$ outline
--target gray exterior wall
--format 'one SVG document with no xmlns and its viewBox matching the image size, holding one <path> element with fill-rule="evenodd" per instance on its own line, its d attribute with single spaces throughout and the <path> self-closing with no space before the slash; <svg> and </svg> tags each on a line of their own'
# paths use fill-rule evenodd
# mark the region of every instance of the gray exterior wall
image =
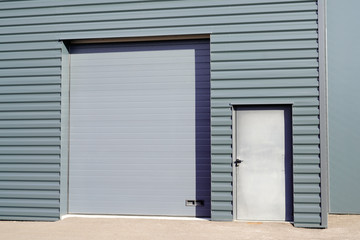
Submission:
<svg viewBox="0 0 360 240">
<path fill-rule="evenodd" d="M 359 189 L 360 175 L 360 160 L 359 162 L 360 150 L 359 146 L 360 138 L 360 130 L 359 125 L 360 119 L 359 96 L 360 83 L 359 78 L 360 74 L 359 63 L 360 48 L 359 43 L 360 33 L 358 25 L 359 21 L 358 9 L 360 8 L 360 2 L 356 0 L 351 0 L 344 2 L 333 0 L 329 0 L 327 8 L 328 50 L 328 72 L 329 94 L 329 142 L 330 150 L 329 154 L 330 170 L 330 212 L 335 213 L 360 213 L 360 193 Z"/>
<path fill-rule="evenodd" d="M 60 40 L 133 37 L 210 34 L 211 62 L 212 199 L 212 220 L 233 220 L 232 171 L 232 153 L 231 104 L 293 104 L 294 220 L 296 226 L 313 227 L 325 226 L 321 214 L 319 115 L 318 48 L 317 0 L 269 0 L 147 1 L 131 0 L 127 1 L 109 0 L 101 1 L 95 0 L 30 1 L 1 1 L 0 6 L 1 29 L 0 38 L 1 59 L 0 64 L 1 137 L 0 158 L 1 163 L 0 202 L 0 219 L 11 219 L 54 220 L 59 218 L 60 160 L 60 101 L 62 44 Z M 62 164 L 66 164 L 66 156 L 62 155 Z M 66 198 L 62 195 L 62 205 Z"/>
</svg>

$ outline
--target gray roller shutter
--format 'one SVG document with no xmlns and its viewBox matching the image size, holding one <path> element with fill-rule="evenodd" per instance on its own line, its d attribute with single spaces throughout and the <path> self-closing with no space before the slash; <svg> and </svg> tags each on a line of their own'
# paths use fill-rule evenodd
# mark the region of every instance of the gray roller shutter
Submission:
<svg viewBox="0 0 360 240">
<path fill-rule="evenodd" d="M 69 201 L 69 213 L 160 215 L 189 216 L 210 216 L 210 158 L 209 45 L 207 39 L 194 41 L 173 41 L 161 42 L 72 45 L 71 50 L 70 107 Z M 204 206 L 186 206 L 186 200 L 203 200 Z"/>
</svg>

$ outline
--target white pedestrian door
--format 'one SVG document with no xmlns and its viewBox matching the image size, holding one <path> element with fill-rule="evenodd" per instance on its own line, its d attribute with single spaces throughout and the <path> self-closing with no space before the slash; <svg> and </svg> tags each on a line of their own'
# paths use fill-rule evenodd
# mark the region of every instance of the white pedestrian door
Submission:
<svg viewBox="0 0 360 240">
<path fill-rule="evenodd" d="M 286 217 L 285 168 L 285 115 L 284 110 L 271 109 L 267 110 L 256 110 L 246 109 L 246 110 L 236 110 L 236 155 L 237 161 L 242 163 L 235 163 L 236 178 L 236 193 L 237 197 L 236 206 L 236 213 L 237 219 L 242 220 L 258 221 L 265 220 L 274 220 L 285 221 Z"/>
</svg>

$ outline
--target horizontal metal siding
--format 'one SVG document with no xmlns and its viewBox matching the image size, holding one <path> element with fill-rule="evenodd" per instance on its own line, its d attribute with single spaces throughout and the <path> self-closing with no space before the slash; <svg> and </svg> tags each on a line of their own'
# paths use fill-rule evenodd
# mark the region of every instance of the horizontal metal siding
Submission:
<svg viewBox="0 0 360 240">
<path fill-rule="evenodd" d="M 229 217 L 228 207 L 225 203 L 231 199 L 232 181 L 226 174 L 231 171 L 232 151 L 230 144 L 232 140 L 231 117 L 231 111 L 229 103 L 244 104 L 293 103 L 293 125 L 294 163 L 293 167 L 294 175 L 294 221 L 297 226 L 315 227 L 320 223 L 320 184 L 319 137 L 318 66 L 317 45 L 317 24 L 312 27 L 299 31 L 292 31 L 290 27 L 285 33 L 283 28 L 277 30 L 272 27 L 251 33 L 244 31 L 244 33 L 212 33 L 211 38 L 212 110 L 212 160 L 213 188 L 213 209 L 222 218 Z"/>
<path fill-rule="evenodd" d="M 1 58 L 0 63 L 0 174 L 0 218 L 8 220 L 55 220 L 59 218 L 60 134 L 60 68 L 61 64 L 59 46 L 58 41 L 52 41 L 42 46 L 36 46 L 25 43 L 16 45 L 1 44 L 0 51 Z M 35 52 L 31 47 L 38 48 Z M 27 56 L 23 58 L 22 52 Z"/>
<path fill-rule="evenodd" d="M 117 1 L 113 0 L 101 1 L 96 0 L 52 1 L 37 0 L 33 1 L 1 2 L 0 7 L 1 29 L 0 42 L 7 45 L 1 49 L 4 69 L 1 73 L 6 76 L 5 82 L 15 79 L 20 93 L 0 96 L 0 101 L 9 102 L 59 102 L 60 96 L 55 89 L 44 85 L 60 83 L 58 76 L 60 69 L 56 59 L 61 53 L 55 42 L 60 39 L 75 39 L 200 34 L 211 34 L 212 102 L 212 219 L 217 220 L 232 220 L 231 113 L 228 103 L 249 104 L 256 104 L 290 102 L 294 103 L 293 129 L 294 137 L 294 160 L 295 222 L 297 226 L 319 226 L 320 222 L 319 148 L 318 137 L 319 132 L 317 50 L 317 0 L 225 0 L 193 1 L 189 0 L 177 1 Z M 23 121 L 59 121 L 59 113 L 55 110 L 34 110 L 30 112 L 8 112 L 1 121 L 8 121 L 4 126 L 17 116 Z M 22 92 L 33 89 L 24 89 L 25 80 L 51 91 L 31 94 Z M 36 106 L 43 109 L 52 106 Z M 20 67 L 10 69 L 11 65 Z M 40 60 L 49 60 L 46 64 Z M 39 41 L 44 43 L 43 48 Z"/>
</svg>

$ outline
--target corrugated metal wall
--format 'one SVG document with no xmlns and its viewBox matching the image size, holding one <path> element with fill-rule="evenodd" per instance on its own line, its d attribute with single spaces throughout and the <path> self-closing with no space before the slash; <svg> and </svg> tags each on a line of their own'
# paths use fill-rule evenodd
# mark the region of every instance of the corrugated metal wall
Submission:
<svg viewBox="0 0 360 240">
<path fill-rule="evenodd" d="M 4 1 L 0 3 L 1 96 L 1 131 L 3 139 L 1 150 L 1 205 L 0 214 L 2 219 L 13 219 L 20 215 L 23 220 L 27 216 L 31 219 L 49 219 L 58 217 L 59 174 L 60 72 L 61 43 L 57 41 L 72 39 L 201 34 L 211 34 L 212 142 L 212 219 L 217 220 L 232 220 L 232 147 L 231 110 L 228 103 L 248 104 L 281 103 L 294 103 L 293 113 L 294 151 L 294 219 L 297 226 L 319 226 L 321 219 L 320 206 L 319 116 L 317 18 L 317 0 L 212 0 L 204 1 L 182 0 L 178 1 L 104 0 L 94 0 L 52 1 L 36 0 L 31 1 Z"/>
</svg>

